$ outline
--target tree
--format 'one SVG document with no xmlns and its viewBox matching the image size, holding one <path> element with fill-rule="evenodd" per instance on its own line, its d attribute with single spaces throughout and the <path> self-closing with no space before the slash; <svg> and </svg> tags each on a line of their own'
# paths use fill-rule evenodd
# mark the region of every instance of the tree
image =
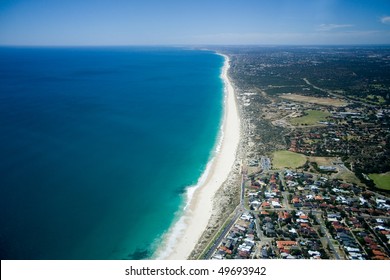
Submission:
<svg viewBox="0 0 390 280">
<path fill-rule="evenodd" d="M 296 211 L 294 210 L 291 211 L 291 216 L 295 218 L 296 216 Z"/>
</svg>

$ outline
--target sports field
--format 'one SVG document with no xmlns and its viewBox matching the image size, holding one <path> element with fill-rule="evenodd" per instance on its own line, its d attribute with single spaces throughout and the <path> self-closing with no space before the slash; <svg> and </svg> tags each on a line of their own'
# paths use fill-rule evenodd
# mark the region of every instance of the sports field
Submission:
<svg viewBox="0 0 390 280">
<path fill-rule="evenodd" d="M 326 121 L 326 117 L 330 116 L 331 115 L 329 112 L 325 112 L 317 110 L 307 110 L 309 111 L 305 111 L 305 115 L 301 117 L 296 118 L 292 118 L 290 121 L 292 125 L 313 125 L 318 124 L 319 121 Z"/>
<path fill-rule="evenodd" d="M 386 172 L 388 173 L 376 174 L 369 174 L 369 178 L 373 180 L 375 184 L 379 189 L 390 190 L 390 172 Z"/>
<path fill-rule="evenodd" d="M 302 166 L 305 164 L 306 160 L 306 156 L 296 153 L 284 150 L 280 150 L 282 151 L 277 151 L 273 153 L 273 159 L 272 161 L 273 169 L 294 168 L 297 168 Z"/>
</svg>

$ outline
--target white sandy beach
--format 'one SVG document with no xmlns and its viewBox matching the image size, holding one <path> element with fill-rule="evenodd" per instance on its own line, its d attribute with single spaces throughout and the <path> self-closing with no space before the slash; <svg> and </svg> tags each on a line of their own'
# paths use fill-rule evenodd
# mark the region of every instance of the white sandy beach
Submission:
<svg viewBox="0 0 390 280">
<path fill-rule="evenodd" d="M 213 201 L 215 194 L 227 178 L 232 168 L 235 161 L 237 148 L 239 143 L 240 135 L 240 122 L 235 97 L 234 89 L 228 78 L 229 60 L 227 56 L 223 55 L 225 59 L 222 75 L 225 85 L 225 95 L 224 118 L 222 128 L 222 135 L 219 152 L 217 152 L 214 159 L 211 164 L 207 176 L 196 190 L 191 200 L 182 217 L 173 228 L 170 236 L 165 247 L 165 252 L 159 254 L 160 258 L 167 259 L 180 260 L 187 259 L 194 248 L 206 227 L 212 214 L 213 206 Z M 176 236 L 173 236 L 172 232 L 176 232 Z"/>
</svg>

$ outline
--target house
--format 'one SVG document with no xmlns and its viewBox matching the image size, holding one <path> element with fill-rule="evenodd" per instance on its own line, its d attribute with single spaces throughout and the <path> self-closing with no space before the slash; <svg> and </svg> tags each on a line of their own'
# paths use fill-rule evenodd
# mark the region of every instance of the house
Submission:
<svg viewBox="0 0 390 280">
<path fill-rule="evenodd" d="M 250 203 L 250 204 L 252 208 L 250 209 L 259 210 L 257 209 L 261 206 L 261 202 L 256 200 L 251 202 Z"/>
<path fill-rule="evenodd" d="M 327 216 L 329 218 L 335 218 L 337 221 L 337 219 L 341 219 L 341 215 L 338 213 L 328 213 Z"/>
<path fill-rule="evenodd" d="M 232 248 L 233 250 L 232 240 L 227 240 L 227 243 L 226 241 L 225 246 L 226 248 L 231 250 Z"/>
<path fill-rule="evenodd" d="M 248 251 L 241 251 L 243 250 L 239 251 L 239 256 L 243 258 L 248 258 L 250 256 L 250 252 Z"/>
<path fill-rule="evenodd" d="M 276 235 L 276 233 L 274 229 L 274 225 L 272 223 L 268 222 L 263 226 L 263 228 L 264 232 L 267 237 L 275 237 Z"/>
<path fill-rule="evenodd" d="M 376 199 L 376 203 L 379 204 L 386 204 L 386 200 L 381 199 L 377 198 Z"/>
<path fill-rule="evenodd" d="M 249 213 L 244 213 L 240 218 L 240 219 L 249 221 L 249 220 L 253 219 L 253 216 Z"/>
<path fill-rule="evenodd" d="M 382 219 L 378 219 L 380 218 L 376 219 L 376 222 L 382 224 L 384 223 L 384 220 Z"/>
<path fill-rule="evenodd" d="M 293 181 L 287 181 L 286 183 L 288 187 L 293 187 L 298 186 L 298 183 Z"/>
<path fill-rule="evenodd" d="M 293 204 L 300 203 L 300 201 L 299 197 L 294 197 L 291 202 Z"/>
<path fill-rule="evenodd" d="M 247 231 L 245 230 L 247 229 L 239 225 L 235 224 L 234 227 L 238 229 L 239 231 L 243 232 Z"/>
<path fill-rule="evenodd" d="M 268 208 L 266 209 L 270 208 L 270 203 L 266 201 L 265 200 L 262 204 L 263 209 L 264 208 Z"/>
<path fill-rule="evenodd" d="M 306 194 L 306 199 L 309 200 L 314 200 L 314 196 L 311 194 L 307 195 Z"/>
<path fill-rule="evenodd" d="M 297 246 L 297 242 L 295 241 L 276 241 L 277 247 L 282 254 L 283 252 L 289 254 L 292 247 L 296 247 Z"/>
<path fill-rule="evenodd" d="M 351 247 L 344 246 L 345 249 L 349 252 L 361 252 L 360 249 Z"/>
<path fill-rule="evenodd" d="M 281 208 L 282 207 L 279 202 L 275 201 L 272 201 L 271 203 L 274 208 Z"/>
<path fill-rule="evenodd" d="M 280 220 L 285 220 L 291 217 L 291 215 L 286 211 L 281 211 L 280 213 L 279 211 L 278 218 Z"/>
<path fill-rule="evenodd" d="M 318 186 L 315 185 L 311 185 L 310 188 L 312 191 L 317 191 L 319 189 Z"/>
<path fill-rule="evenodd" d="M 296 229 L 292 228 L 287 232 L 289 232 L 294 235 L 297 235 L 297 233 Z"/>
<path fill-rule="evenodd" d="M 219 249 L 223 251 L 227 254 L 231 255 L 232 253 L 232 251 L 228 248 L 224 246 L 221 246 Z"/>
<path fill-rule="evenodd" d="M 309 250 L 308 253 L 310 256 L 321 256 L 321 253 L 317 251 L 313 251 Z"/>
</svg>

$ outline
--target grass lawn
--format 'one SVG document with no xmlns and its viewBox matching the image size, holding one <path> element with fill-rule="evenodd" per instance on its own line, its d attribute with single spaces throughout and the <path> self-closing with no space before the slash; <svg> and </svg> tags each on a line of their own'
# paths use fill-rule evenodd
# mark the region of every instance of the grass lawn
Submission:
<svg viewBox="0 0 390 280">
<path fill-rule="evenodd" d="M 274 152 L 272 161 L 273 169 L 292 168 L 297 168 L 304 165 L 306 161 L 306 156 L 296 153 L 284 150 L 280 151 L 278 151 Z"/>
<path fill-rule="evenodd" d="M 327 117 L 331 115 L 329 112 L 325 112 L 316 110 L 309 110 L 305 112 L 307 114 L 306 115 L 301 117 L 295 118 L 290 119 L 291 124 L 294 125 L 313 125 L 318 124 L 318 121 L 326 121 L 326 117 Z"/>
<path fill-rule="evenodd" d="M 376 174 L 369 174 L 369 178 L 373 180 L 375 184 L 378 188 L 386 190 L 390 190 L 390 172 L 386 172 L 388 173 Z"/>
</svg>

